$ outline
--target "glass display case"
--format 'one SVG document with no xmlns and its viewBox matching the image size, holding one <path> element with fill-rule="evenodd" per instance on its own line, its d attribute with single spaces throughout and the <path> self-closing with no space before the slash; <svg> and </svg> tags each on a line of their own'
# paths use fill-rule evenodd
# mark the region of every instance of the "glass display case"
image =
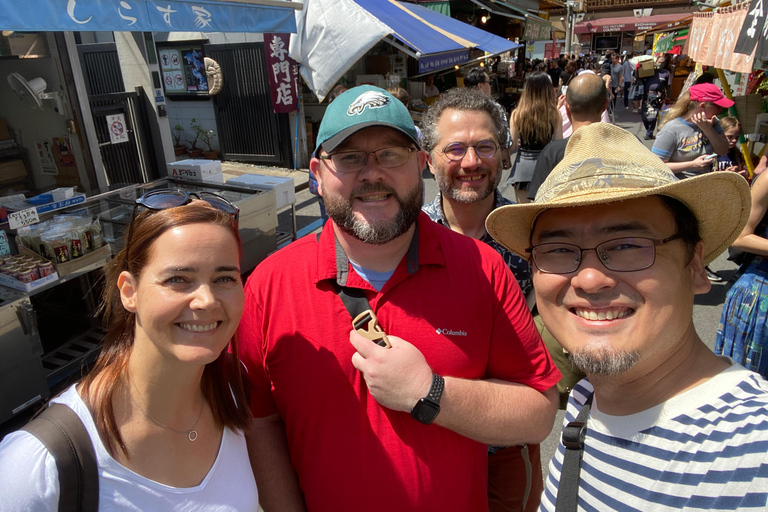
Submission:
<svg viewBox="0 0 768 512">
<path fill-rule="evenodd" d="M 131 185 L 87 198 L 83 203 L 40 215 L 40 220 L 44 221 L 61 214 L 89 215 L 100 219 L 103 239 L 111 250 L 101 252 L 96 259 L 83 257 L 71 272 L 28 292 L 21 292 L 0 285 L 0 400 L 0 423 L 47 398 L 50 388 L 94 360 L 98 354 L 104 334 L 100 319 L 100 297 L 103 284 L 101 268 L 111 256 L 121 249 L 124 234 L 133 216 L 135 200 L 148 191 L 165 188 L 196 192 L 205 191 L 219 194 L 239 207 L 239 230 L 242 246 L 241 270 L 245 276 L 262 260 L 277 248 L 276 236 L 277 218 L 275 193 L 271 190 L 262 191 L 221 184 L 164 178 L 148 183 Z M 5 224 L 1 226 L 13 241 L 16 233 Z"/>
</svg>

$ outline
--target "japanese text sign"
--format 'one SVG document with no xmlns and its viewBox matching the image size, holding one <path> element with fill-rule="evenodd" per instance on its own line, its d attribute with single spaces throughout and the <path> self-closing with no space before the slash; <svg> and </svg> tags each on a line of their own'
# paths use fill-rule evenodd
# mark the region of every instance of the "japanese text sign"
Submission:
<svg viewBox="0 0 768 512">
<path fill-rule="evenodd" d="M 9 213 L 8 216 L 9 227 L 12 229 L 16 229 L 38 223 L 39 219 L 37 209 L 33 207 L 15 212 Z"/>
<path fill-rule="evenodd" d="M 297 86 L 298 68 L 296 62 L 288 56 L 288 46 L 289 38 L 288 34 L 264 33 L 264 47 L 266 58 L 266 66 L 273 108 L 274 113 L 285 113 L 294 111 L 298 109 L 298 97 Z"/>
</svg>

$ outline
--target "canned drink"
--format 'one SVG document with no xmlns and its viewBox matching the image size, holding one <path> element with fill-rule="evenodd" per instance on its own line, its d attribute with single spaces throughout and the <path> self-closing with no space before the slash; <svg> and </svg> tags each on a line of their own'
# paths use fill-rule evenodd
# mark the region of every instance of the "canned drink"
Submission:
<svg viewBox="0 0 768 512">
<path fill-rule="evenodd" d="M 40 277 L 45 277 L 54 273 L 54 268 L 52 263 L 48 261 L 41 261 L 37 266 Z"/>
</svg>

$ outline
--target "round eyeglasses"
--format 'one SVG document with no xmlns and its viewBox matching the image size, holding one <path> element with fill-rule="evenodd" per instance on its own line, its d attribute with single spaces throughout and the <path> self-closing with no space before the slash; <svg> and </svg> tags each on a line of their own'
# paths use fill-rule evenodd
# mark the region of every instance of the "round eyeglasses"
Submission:
<svg viewBox="0 0 768 512">
<path fill-rule="evenodd" d="M 459 161 L 463 159 L 470 147 L 473 148 L 476 154 L 480 158 L 490 158 L 494 156 L 498 150 L 498 146 L 494 141 L 488 140 L 483 140 L 474 145 L 469 145 L 459 142 L 453 142 L 447 145 L 442 151 L 450 161 Z"/>
<path fill-rule="evenodd" d="M 372 155 L 379 166 L 383 168 L 394 168 L 404 165 L 408 160 L 411 152 L 416 151 L 415 147 L 390 147 L 371 152 L 359 151 L 344 151 L 331 154 L 319 155 L 319 158 L 323 160 L 330 160 L 335 171 L 341 173 L 355 173 L 361 170 L 365 165 L 369 155 Z"/>
<path fill-rule="evenodd" d="M 542 273 L 561 274 L 569 274 L 577 271 L 582 263 L 584 252 L 594 250 L 600 261 L 608 270 L 620 272 L 629 272 L 642 270 L 650 267 L 655 263 L 656 247 L 681 237 L 678 233 L 666 239 L 653 239 L 642 237 L 631 237 L 614 239 L 603 242 L 593 248 L 581 248 L 575 245 L 566 243 L 542 243 L 529 248 L 525 251 L 531 253 L 536 266 Z"/>
</svg>

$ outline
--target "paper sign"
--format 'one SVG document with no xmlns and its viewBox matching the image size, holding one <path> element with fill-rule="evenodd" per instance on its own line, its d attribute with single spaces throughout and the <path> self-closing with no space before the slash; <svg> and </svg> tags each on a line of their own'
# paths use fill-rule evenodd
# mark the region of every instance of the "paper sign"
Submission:
<svg viewBox="0 0 768 512">
<path fill-rule="evenodd" d="M 9 213 L 8 217 L 9 227 L 12 229 L 16 229 L 38 223 L 39 219 L 38 213 L 36 207 L 18 211 L 17 212 Z"/>
<path fill-rule="evenodd" d="M 6 233 L 4 230 L 0 230 L 0 256 L 10 255 L 11 252 Z"/>
<path fill-rule="evenodd" d="M 124 114 L 107 115 L 106 118 L 109 131 L 111 143 L 114 144 L 129 142 L 129 138 L 127 132 L 127 128 Z"/>
<path fill-rule="evenodd" d="M 51 144 L 48 140 L 43 140 L 45 141 L 36 143 L 36 151 L 40 164 L 42 174 L 53 175 L 58 175 L 58 169 L 55 164 L 52 151 Z"/>
</svg>

